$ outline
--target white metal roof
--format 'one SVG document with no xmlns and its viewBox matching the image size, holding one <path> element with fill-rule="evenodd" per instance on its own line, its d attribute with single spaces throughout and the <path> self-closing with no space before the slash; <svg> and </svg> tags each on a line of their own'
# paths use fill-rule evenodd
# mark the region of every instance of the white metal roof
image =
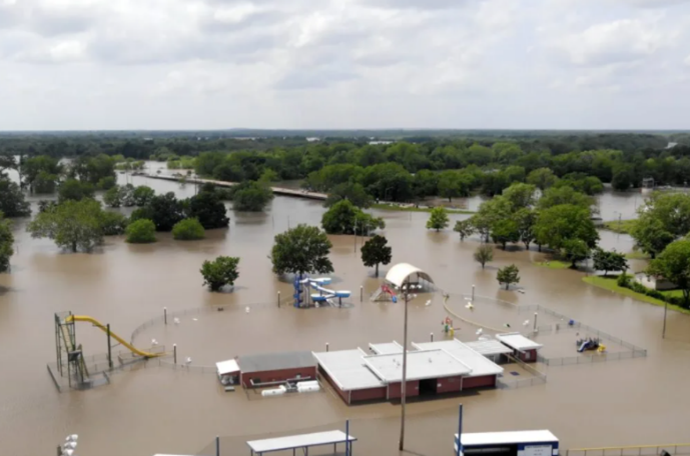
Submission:
<svg viewBox="0 0 690 456">
<path fill-rule="evenodd" d="M 504 369 L 470 347 L 456 339 L 449 340 L 421 343 L 412 343 L 412 346 L 420 350 L 440 349 L 446 352 L 456 359 L 460 361 L 470 369 L 466 377 L 472 377 L 502 374 Z"/>
<path fill-rule="evenodd" d="M 370 342 L 369 346 L 370 350 L 377 354 L 394 354 L 403 352 L 403 348 L 400 344 L 395 341 L 389 343 L 371 344 Z"/>
<path fill-rule="evenodd" d="M 239 366 L 236 360 L 232 359 L 230 360 L 222 361 L 216 363 L 217 371 L 219 375 L 224 375 L 239 372 L 240 370 Z"/>
<path fill-rule="evenodd" d="M 416 274 L 420 278 L 433 283 L 433 281 L 427 273 L 407 263 L 400 263 L 393 266 L 386 274 L 386 281 L 391 283 L 398 287 L 402 286 L 402 285 L 408 277 Z"/>
<path fill-rule="evenodd" d="M 472 371 L 469 367 L 443 350 L 424 350 L 407 352 L 407 380 L 416 380 L 432 378 L 439 378 L 464 375 Z M 376 375 L 387 383 L 398 382 L 402 381 L 402 353 L 397 354 L 373 355 L 364 357 L 364 360 Z"/>
<path fill-rule="evenodd" d="M 348 350 L 313 353 L 318 363 L 328 374 L 341 390 L 346 391 L 373 388 L 384 386 L 384 384 L 365 364 L 363 357 L 367 354 L 359 348 L 352 350 Z"/>
<path fill-rule="evenodd" d="M 535 443 L 558 442 L 558 438 L 548 430 L 538 430 L 534 431 L 522 431 L 500 432 L 470 433 L 462 433 L 461 442 L 463 446 L 470 445 L 510 444 L 521 443 Z M 457 439 L 458 434 L 455 434 L 455 438 Z"/>
<path fill-rule="evenodd" d="M 495 336 L 499 341 L 512 348 L 516 350 L 521 351 L 536 349 L 543 347 L 543 345 L 535 342 L 527 338 L 519 333 L 508 333 L 506 334 L 498 334 Z"/>
<path fill-rule="evenodd" d="M 482 340 L 467 342 L 464 344 L 481 354 L 485 356 L 489 356 L 501 354 L 508 354 L 512 352 L 512 349 L 508 347 L 499 341 L 494 339 L 489 339 L 485 340 Z"/>
<path fill-rule="evenodd" d="M 265 439 L 261 440 L 247 441 L 247 445 L 256 453 L 270 452 L 283 450 L 339 443 L 343 443 L 347 441 L 356 441 L 356 438 L 339 430 L 323 432 Z"/>
</svg>

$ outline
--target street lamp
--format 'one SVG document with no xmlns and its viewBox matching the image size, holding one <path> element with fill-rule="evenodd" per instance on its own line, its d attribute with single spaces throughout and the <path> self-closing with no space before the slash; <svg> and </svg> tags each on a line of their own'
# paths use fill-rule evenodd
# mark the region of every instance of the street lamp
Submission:
<svg viewBox="0 0 690 456">
<path fill-rule="evenodd" d="M 433 284 L 433 281 L 427 273 L 407 263 L 400 263 L 392 267 L 386 275 L 386 281 L 394 285 L 402 291 L 404 300 L 404 316 L 403 339 L 402 367 L 401 384 L 401 424 L 399 446 L 400 451 L 404 451 L 405 424 L 406 414 L 406 392 L 407 370 L 408 321 L 408 314 L 409 294 L 411 283 L 411 277 L 425 280 Z"/>
</svg>

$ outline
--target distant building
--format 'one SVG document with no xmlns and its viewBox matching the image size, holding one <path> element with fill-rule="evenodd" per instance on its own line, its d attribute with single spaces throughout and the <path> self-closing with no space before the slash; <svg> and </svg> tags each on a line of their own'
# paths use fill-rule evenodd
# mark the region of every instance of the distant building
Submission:
<svg viewBox="0 0 690 456">
<path fill-rule="evenodd" d="M 655 182 L 654 178 L 650 177 L 646 177 L 648 178 L 643 178 L 642 183 L 642 188 L 654 188 L 655 186 Z"/>
<path fill-rule="evenodd" d="M 635 280 L 642 285 L 649 289 L 660 291 L 672 290 L 678 288 L 676 284 L 662 277 L 650 276 L 644 273 L 639 273 L 635 275 Z"/>
<path fill-rule="evenodd" d="M 308 142 L 317 142 L 321 141 L 321 139 L 317 137 L 307 137 L 306 140 Z"/>
<path fill-rule="evenodd" d="M 367 143 L 370 145 L 389 145 L 394 143 L 394 141 L 384 140 L 372 140 Z"/>
</svg>

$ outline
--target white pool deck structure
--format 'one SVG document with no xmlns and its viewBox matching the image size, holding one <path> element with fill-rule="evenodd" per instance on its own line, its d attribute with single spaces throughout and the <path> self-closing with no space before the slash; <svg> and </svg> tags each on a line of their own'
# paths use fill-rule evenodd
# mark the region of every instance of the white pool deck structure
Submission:
<svg viewBox="0 0 690 456">
<path fill-rule="evenodd" d="M 248 441 L 247 444 L 250 448 L 250 455 L 255 455 L 260 456 L 266 453 L 291 450 L 294 456 L 297 449 L 301 449 L 304 455 L 308 456 L 309 448 L 318 446 L 333 445 L 334 453 L 337 451 L 337 444 L 342 443 L 346 443 L 346 450 L 350 450 L 345 452 L 350 455 L 352 454 L 352 447 L 351 443 L 357 440 L 357 438 L 342 431 L 336 430 L 323 432 L 265 439 L 259 440 Z"/>
<path fill-rule="evenodd" d="M 403 352 L 403 348 L 400 344 L 395 341 L 387 343 L 379 343 L 375 344 L 371 343 L 369 344 L 369 348 L 373 353 L 381 355 L 394 354 L 400 354 Z"/>
<path fill-rule="evenodd" d="M 369 369 L 365 365 L 363 358 L 368 354 L 359 348 L 359 349 L 314 353 L 314 356 L 320 365 L 341 390 L 349 391 L 373 388 L 385 386 L 385 383 L 380 379 Z"/>
<path fill-rule="evenodd" d="M 482 355 L 489 357 L 493 356 L 509 354 L 512 353 L 512 349 L 508 347 L 499 341 L 495 339 L 486 339 L 482 340 L 467 342 L 464 344 Z"/>
</svg>

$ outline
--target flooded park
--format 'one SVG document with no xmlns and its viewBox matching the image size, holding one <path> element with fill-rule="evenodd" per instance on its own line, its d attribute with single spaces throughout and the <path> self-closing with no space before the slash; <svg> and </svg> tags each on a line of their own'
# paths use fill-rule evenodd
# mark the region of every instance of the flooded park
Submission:
<svg viewBox="0 0 690 456">
<path fill-rule="evenodd" d="M 266 398 L 243 392 L 225 393 L 212 370 L 215 362 L 241 355 L 292 350 L 324 351 L 327 342 L 332 350 L 366 348 L 368 344 L 402 340 L 403 304 L 371 302 L 368 297 L 380 286 L 387 267 L 377 279 L 359 258 L 363 238 L 332 235 L 333 287 L 352 291 L 351 305 L 343 308 L 297 309 L 291 306 L 292 283 L 273 274 L 269 254 L 275 235 L 299 224 L 319 225 L 324 210 L 321 201 L 276 196 L 266 214 L 229 213 L 230 228 L 209 231 L 203 241 L 180 242 L 163 232 L 154 244 L 130 245 L 121 237 L 108 237 L 104 248 L 91 254 L 62 253 L 49 239 L 32 239 L 26 231 L 27 218 L 14 221 L 16 243 L 11 274 L 0 275 L 0 439 L 4 454 L 30 455 L 51 454 L 66 434 L 79 433 L 81 455 L 212 454 L 212 441 L 217 435 L 232 454 L 249 454 L 244 441 L 257 436 L 340 428 L 348 418 L 358 454 L 387 456 L 397 454 L 400 406 L 394 402 L 348 406 L 328 388 L 316 394 Z M 664 309 L 588 285 L 581 280 L 586 272 L 537 266 L 546 256 L 535 250 L 495 250 L 494 261 L 483 270 L 472 258 L 479 241 L 475 236 L 462 242 L 450 228 L 439 233 L 425 230 L 426 212 L 372 211 L 386 221 L 384 233 L 393 249 L 393 263 L 408 262 L 424 270 L 449 297 L 446 306 L 440 292 L 421 294 L 410 302 L 409 341 L 422 342 L 443 337 L 441 323 L 448 316 L 447 307 L 462 317 L 465 310 L 463 296 L 472 292 L 488 301 L 499 300 L 529 309 L 546 308 L 645 350 L 646 356 L 566 366 L 541 365 L 549 380 L 539 385 L 480 391 L 408 404 L 406 448 L 412 453 L 425 456 L 450 454 L 457 420 L 457 403 L 465 404 L 465 430 L 470 432 L 549 429 L 561 439 L 561 448 L 681 443 L 687 439 L 687 420 L 690 398 L 683 390 L 690 375 L 690 317 L 669 310 L 666 339 L 661 339 Z M 180 358 L 191 358 L 189 369 L 152 361 L 112 375 L 110 384 L 87 391 L 57 392 L 45 365 L 55 360 L 54 313 L 64 311 L 90 316 L 111 325 L 112 331 L 129 340 L 135 330 L 134 345 L 146 349 L 154 338 L 168 351 L 176 343 Z M 232 293 L 211 293 L 203 286 L 199 270 L 203 261 L 220 255 L 240 256 L 240 276 Z M 631 219 L 644 198 L 638 193 L 615 194 L 609 191 L 598 197 L 600 215 L 604 220 Z M 471 316 L 487 326 L 516 325 L 533 317 L 531 310 L 514 316 L 478 306 Z M 575 330 L 563 330 L 566 342 L 546 333 L 535 338 L 557 357 L 577 357 Z M 77 325 L 77 336 L 88 356 L 108 352 L 105 334 L 87 324 Z M 129 175 L 128 182 L 185 197 L 195 194 L 195 186 Z M 520 293 L 498 288 L 496 269 L 512 263 L 520 267 Z M 630 237 L 601 230 L 601 247 L 630 253 L 633 243 Z M 464 342 L 477 340 L 477 326 L 455 319 L 455 337 Z M 159 324 L 165 307 L 170 315 L 187 312 L 176 325 Z M 474 210 L 482 200 L 470 198 L 465 207 Z M 557 325 L 560 319 L 543 317 L 542 325 Z M 644 262 L 632 260 L 630 269 L 643 270 Z M 469 215 L 451 214 L 451 225 Z M 612 355 L 621 351 L 607 342 Z M 34 212 L 39 198 L 31 197 Z"/>
</svg>

